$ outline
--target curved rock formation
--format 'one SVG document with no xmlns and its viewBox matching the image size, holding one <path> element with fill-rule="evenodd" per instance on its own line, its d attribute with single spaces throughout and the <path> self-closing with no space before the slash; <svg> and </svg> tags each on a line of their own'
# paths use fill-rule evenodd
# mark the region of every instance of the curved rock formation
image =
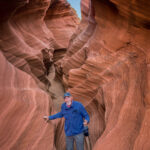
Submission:
<svg viewBox="0 0 150 150">
<path fill-rule="evenodd" d="M 149 140 L 150 136 L 149 132 L 150 122 L 149 116 L 150 82 L 150 18 L 149 9 L 150 3 L 145 0 L 141 1 L 117 0 L 81 0 L 82 19 L 80 23 L 70 6 L 65 0 L 31 0 L 27 1 L 15 0 L 1 0 L 0 5 L 0 46 L 1 78 L 0 76 L 1 90 L 0 112 L 2 120 L 0 123 L 0 133 L 1 137 L 0 144 L 0 148 L 5 149 L 24 149 L 65 150 L 65 141 L 63 127 L 63 120 L 50 121 L 50 124 L 46 124 L 41 117 L 46 114 L 52 114 L 59 110 L 62 102 L 57 100 L 63 95 L 63 87 L 72 93 L 74 99 L 83 103 L 90 115 L 91 120 L 89 125 L 90 139 L 92 150 L 150 150 Z M 87 150 L 87 144 L 84 148 Z M 57 106 L 55 110 L 54 106 Z"/>
<path fill-rule="evenodd" d="M 6 150 L 13 149 L 17 150 L 24 149 L 34 149 L 39 150 L 43 149 L 46 150 L 51 149 L 55 150 L 60 145 L 56 144 L 62 138 L 56 134 L 64 136 L 63 127 L 63 121 L 57 120 L 46 124 L 43 119 L 43 115 L 48 115 L 56 112 L 52 101 L 51 94 L 48 90 L 51 85 L 47 76 L 49 69 L 53 63 L 53 59 L 57 60 L 61 58 L 66 50 L 69 39 L 71 35 L 74 31 L 78 22 L 78 19 L 71 8 L 65 0 L 56 2 L 58 5 L 61 4 L 64 11 L 67 15 L 67 19 L 70 20 L 74 19 L 74 22 L 71 21 L 62 26 L 62 31 L 52 32 L 48 22 L 46 21 L 47 12 L 52 9 L 50 21 L 56 14 L 57 10 L 54 10 L 53 6 L 55 1 L 45 0 L 2 0 L 0 3 L 0 56 L 1 69 L 0 76 L 1 92 L 0 101 L 1 108 L 0 112 L 1 116 L 0 127 L 0 149 L 4 149 Z M 64 45 L 56 38 L 54 34 L 61 34 L 65 29 L 67 34 L 65 39 L 63 39 Z M 62 23 L 66 19 L 65 16 L 57 19 L 58 22 Z M 53 54 L 57 50 L 60 55 L 53 58 Z M 65 149 L 65 144 L 62 140 L 61 148 Z M 51 25 L 55 26 L 55 22 Z"/>
<path fill-rule="evenodd" d="M 51 4 L 48 10 L 45 19 L 45 23 L 46 21 L 47 26 L 53 34 L 55 38 L 56 42 L 60 44 L 62 48 L 67 48 L 68 46 L 69 40 L 73 33 L 74 33 L 75 29 L 79 23 L 79 20 L 75 14 L 73 9 L 71 9 L 70 4 L 63 0 L 58 0 L 60 1 L 55 1 L 51 2 Z"/>
<path fill-rule="evenodd" d="M 149 25 L 150 18 L 149 11 L 149 2 L 143 1 L 139 3 L 135 1 L 131 2 L 125 1 L 111 1 L 95 0 L 89 3 L 89 8 L 86 0 L 82 0 L 82 5 L 83 19 L 76 32 L 71 40 L 65 57 L 61 61 L 61 65 L 63 72 L 62 79 L 67 89 L 74 95 L 75 99 L 81 101 L 85 105 L 91 116 L 90 129 L 90 137 L 93 149 L 98 150 L 102 149 L 107 150 L 138 150 L 142 149 L 147 150 L 150 148 L 150 144 L 148 144 L 148 140 L 149 134 L 148 135 L 149 120 L 147 117 L 149 113 L 149 106 L 148 102 L 149 96 L 149 57 L 150 41 L 149 32 L 150 34 Z"/>
<path fill-rule="evenodd" d="M 42 119 L 43 115 L 48 114 L 49 110 L 49 105 L 52 106 L 52 105 L 52 101 L 50 100 L 48 95 L 38 87 L 32 77 L 26 73 L 18 69 L 8 62 L 0 51 L 0 62 L 1 66 L 0 81 L 1 85 L 0 90 L 1 91 L 0 98 L 0 119 L 1 117 L 0 126 L 0 149 L 10 150 L 11 149 L 35 149 L 39 150 L 43 148 L 46 150 L 54 148 L 54 128 L 52 124 L 48 125 Z M 49 142 L 49 145 L 44 144 Z M 51 111 L 52 111 L 52 107 L 51 107 Z"/>
</svg>

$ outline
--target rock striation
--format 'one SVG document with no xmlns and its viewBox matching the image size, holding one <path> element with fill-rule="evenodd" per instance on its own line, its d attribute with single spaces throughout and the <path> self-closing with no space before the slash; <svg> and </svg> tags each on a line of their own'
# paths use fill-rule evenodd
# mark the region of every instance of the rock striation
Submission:
<svg viewBox="0 0 150 150">
<path fill-rule="evenodd" d="M 90 120 L 89 128 L 91 145 L 93 150 L 150 150 L 149 140 L 150 136 L 149 130 L 150 124 L 150 57 L 150 2 L 144 0 L 140 1 L 118 0 L 81 0 L 81 6 L 82 18 L 80 22 L 75 13 L 66 0 L 0 0 L 0 61 L 1 65 L 0 80 L 0 87 L 1 91 L 0 98 L 0 113 L 1 117 L 0 126 L 0 149 L 24 150 L 28 149 L 35 150 L 47 149 L 56 150 L 65 150 L 65 140 L 63 128 L 64 120 L 60 120 L 50 121 L 48 125 L 42 120 L 43 115 L 53 114 L 59 110 L 62 102 L 63 90 L 70 91 L 74 97 L 74 99 L 83 103 L 90 115 Z M 88 150 L 86 143 L 85 150 Z"/>
<path fill-rule="evenodd" d="M 61 149 L 65 149 L 65 145 L 64 140 L 60 141 L 64 135 L 63 129 L 63 121 L 58 120 L 51 122 L 48 124 L 43 121 L 43 116 L 52 114 L 56 112 L 53 101 L 53 96 L 49 90 L 51 84 L 48 76 L 50 67 L 53 66 L 53 59 L 56 61 L 63 57 L 67 47 L 67 44 L 79 21 L 76 15 L 66 0 L 57 1 L 47 0 L 0 0 L 0 61 L 1 65 L 0 78 L 0 105 L 1 107 L 0 112 L 1 116 L 0 127 L 0 150 L 7 150 L 34 149 L 39 150 L 43 149 L 45 150 L 52 149 L 54 150 L 60 147 L 57 143 L 61 143 Z M 55 25 L 65 22 L 60 31 L 56 29 L 60 28 Z M 57 5 L 61 6 L 61 10 L 54 9 Z M 54 19 L 57 14 L 61 15 L 56 20 Z M 65 39 L 63 36 L 62 31 L 65 30 Z M 59 54 L 54 57 L 54 53 Z M 57 39 L 59 34 L 61 38 Z"/>
<path fill-rule="evenodd" d="M 7 61 L 1 51 L 0 54 L 0 65 L 1 63 L 0 81 L 1 85 L 0 90 L 0 113 L 0 119 L 1 117 L 0 126 L 0 150 L 8 150 L 13 149 L 11 150 L 28 149 L 38 149 L 36 150 L 44 149 L 46 150 L 54 148 L 54 126 L 51 124 L 46 124 L 42 119 L 43 115 L 47 114 L 51 110 L 53 110 L 52 106 L 52 102 L 49 97 L 44 91 L 39 88 L 32 77 L 26 73 L 20 70 Z M 44 143 L 50 143 L 49 144 Z"/>
<path fill-rule="evenodd" d="M 81 101 L 86 107 L 91 117 L 90 128 L 90 137 L 93 150 L 142 150 L 140 149 L 148 150 L 150 149 L 150 145 L 148 141 L 149 137 L 149 106 L 150 74 L 149 70 L 150 56 L 149 52 L 150 50 L 150 32 L 149 28 L 150 22 L 150 18 L 149 9 L 150 3 L 146 1 L 140 1 L 142 2 L 135 1 L 99 0 L 88 1 L 86 0 L 82 0 L 82 19 L 80 24 L 71 39 L 65 56 L 61 61 L 62 73 L 63 71 L 62 81 L 67 89 L 72 93 L 75 99 Z"/>
</svg>

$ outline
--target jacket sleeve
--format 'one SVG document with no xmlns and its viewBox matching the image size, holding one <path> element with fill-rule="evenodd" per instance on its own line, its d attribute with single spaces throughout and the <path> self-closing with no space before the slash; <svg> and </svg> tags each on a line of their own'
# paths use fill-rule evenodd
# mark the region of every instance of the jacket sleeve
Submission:
<svg viewBox="0 0 150 150">
<path fill-rule="evenodd" d="M 49 120 L 57 119 L 58 118 L 62 118 L 63 116 L 63 111 L 61 106 L 61 111 L 53 115 L 49 116 Z"/>
<path fill-rule="evenodd" d="M 82 104 L 81 104 L 80 108 L 81 114 L 86 121 L 87 119 L 88 124 L 90 120 L 90 119 L 88 114 L 86 110 Z"/>
</svg>

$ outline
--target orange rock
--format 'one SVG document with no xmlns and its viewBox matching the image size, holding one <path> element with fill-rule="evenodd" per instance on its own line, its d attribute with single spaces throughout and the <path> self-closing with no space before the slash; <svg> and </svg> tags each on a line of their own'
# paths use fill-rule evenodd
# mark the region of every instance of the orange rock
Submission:
<svg viewBox="0 0 150 150">
<path fill-rule="evenodd" d="M 145 1 L 139 3 L 135 1 L 131 2 L 113 0 L 109 1 L 95 0 L 91 2 L 84 0 L 82 0 L 82 12 L 85 12 L 80 24 L 72 39 L 70 41 L 66 56 L 61 60 L 61 64 L 63 72 L 63 79 L 66 83 L 65 86 L 73 95 L 75 99 L 81 101 L 86 107 L 91 117 L 91 121 L 89 126 L 91 143 L 94 150 L 138 150 L 142 149 L 146 150 L 150 149 L 150 145 L 148 141 L 150 135 L 148 130 L 149 124 L 148 113 L 149 115 L 149 96 L 150 84 L 149 85 L 150 78 L 149 68 L 150 32 L 148 24 L 150 19 L 149 10 L 149 2 Z M 148 25 L 144 25 L 145 22 Z"/>
<path fill-rule="evenodd" d="M 74 99 L 83 103 L 90 115 L 91 120 L 89 125 L 90 139 L 93 150 L 150 150 L 149 140 L 150 136 L 149 130 L 150 124 L 149 114 L 150 94 L 150 34 L 150 16 L 149 9 L 150 3 L 145 0 L 139 2 L 134 0 L 133 1 L 121 0 L 81 0 L 82 17 L 81 24 L 66 0 L 54 1 L 42 0 L 32 1 L 34 0 L 20 2 L 19 0 L 14 1 L 4 0 L 0 4 L 0 46 L 1 78 L 0 76 L 1 90 L 0 113 L 1 117 L 0 128 L 0 147 L 3 149 L 19 149 L 23 150 L 28 148 L 36 150 L 47 149 L 65 150 L 65 141 L 63 129 L 63 121 L 57 120 L 48 125 L 42 120 L 42 116 L 48 113 L 52 114 L 56 112 L 53 107 L 53 103 L 46 92 L 46 85 L 50 86 L 47 76 L 50 67 L 53 62 L 56 70 L 56 75 L 62 82 L 66 90 L 70 91 L 74 97 Z M 87 150 L 87 144 L 84 148 Z M 54 88 L 53 91 L 58 92 Z"/>
<path fill-rule="evenodd" d="M 47 94 L 38 87 L 32 77 L 26 73 L 18 69 L 8 62 L 0 51 L 0 61 L 1 65 L 0 80 L 1 85 L 0 88 L 0 116 L 1 119 L 0 124 L 0 149 L 35 149 L 40 150 L 43 148 L 46 150 L 54 148 L 54 128 L 52 124 L 46 124 L 42 117 L 46 114 L 49 114 L 49 105 L 51 106 L 52 102 L 49 98 Z M 48 142 L 50 144 L 44 144 Z"/>
<path fill-rule="evenodd" d="M 30 149 L 39 150 L 43 149 L 45 150 L 52 149 L 54 150 L 60 148 L 65 149 L 65 143 L 63 130 L 63 120 L 52 121 L 47 125 L 43 119 L 43 116 L 52 114 L 56 112 L 50 97 L 50 93 L 47 91 L 50 85 L 47 75 L 53 61 L 53 53 L 60 54 L 60 56 L 55 56 L 54 61 L 59 60 L 64 55 L 70 38 L 76 27 L 79 21 L 68 3 L 64 0 L 57 2 L 61 7 L 64 13 L 59 10 L 55 10 L 53 7 L 53 1 L 47 0 L 12 0 L 14 1 L 6 0 L 2 0 L 0 3 L 0 58 L 1 67 L 0 76 L 0 87 L 1 91 L 0 98 L 0 113 L 1 117 L 0 126 L 0 133 L 1 137 L 0 142 L 0 149 L 6 150 L 10 149 L 23 150 Z M 61 13 L 59 18 L 54 17 L 57 13 Z M 47 19 L 49 11 L 51 12 L 51 18 Z M 61 23 L 65 23 L 61 26 L 61 30 L 58 29 Z M 65 34 L 61 32 L 65 30 Z M 57 37 L 61 34 L 61 38 Z"/>
</svg>

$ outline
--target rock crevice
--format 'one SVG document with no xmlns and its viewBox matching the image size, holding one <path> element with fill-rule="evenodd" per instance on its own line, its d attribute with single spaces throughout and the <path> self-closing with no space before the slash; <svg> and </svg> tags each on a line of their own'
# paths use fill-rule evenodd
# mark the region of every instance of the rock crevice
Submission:
<svg viewBox="0 0 150 150">
<path fill-rule="evenodd" d="M 81 7 L 82 17 L 81 22 L 66 0 L 26 0 L 22 1 L 18 0 L 1 0 L 0 5 L 0 60 L 1 64 L 0 81 L 1 85 L 0 104 L 0 115 L 3 121 L 0 122 L 0 136 L 1 134 L 0 147 L 3 149 L 13 149 L 18 150 L 22 149 L 45 150 L 65 150 L 64 120 L 62 119 L 51 121 L 47 125 L 42 118 L 45 115 L 51 115 L 59 111 L 60 107 L 63 102 L 63 94 L 66 90 L 72 93 L 75 100 L 82 102 L 90 115 L 91 120 L 89 125 L 90 139 L 91 145 L 93 150 L 150 150 L 149 140 L 150 136 L 149 130 L 150 124 L 149 114 L 150 84 L 150 34 L 149 25 L 150 19 L 149 8 L 150 4 L 147 0 L 140 1 L 118 0 L 81 0 Z M 86 143 L 84 148 L 87 149 Z"/>
</svg>

